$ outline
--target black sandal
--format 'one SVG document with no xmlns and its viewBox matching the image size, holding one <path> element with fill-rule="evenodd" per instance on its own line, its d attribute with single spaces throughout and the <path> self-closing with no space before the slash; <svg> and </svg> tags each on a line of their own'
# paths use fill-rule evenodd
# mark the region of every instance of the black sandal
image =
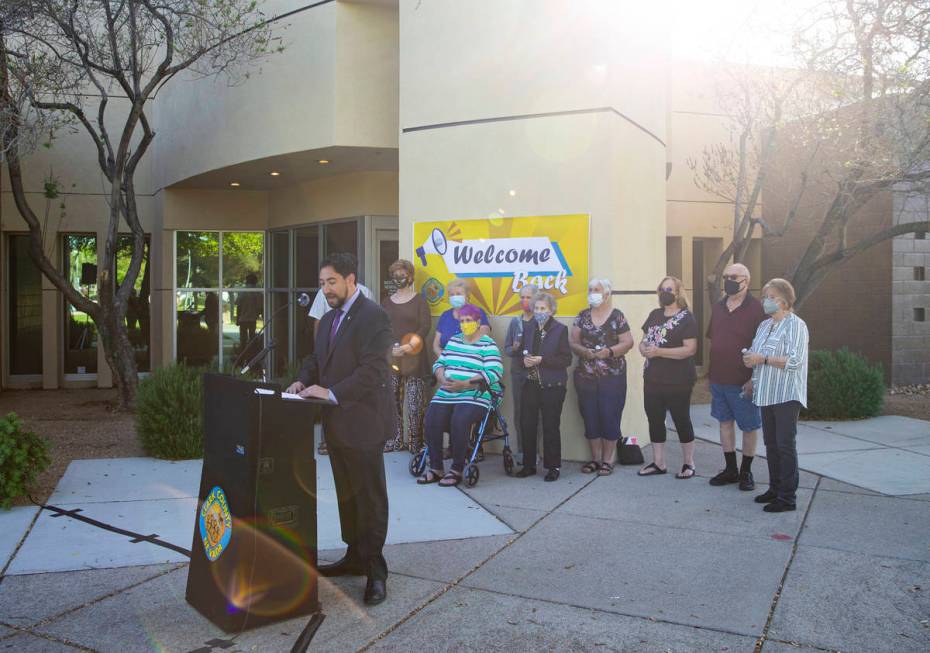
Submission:
<svg viewBox="0 0 930 653">
<path fill-rule="evenodd" d="M 606 476 L 612 474 L 614 467 L 614 465 L 606 462 L 602 462 L 597 472 L 598 476 Z"/>
<path fill-rule="evenodd" d="M 639 470 L 638 475 L 642 476 L 663 475 L 667 473 L 667 470 L 658 468 L 654 462 Z"/>
<path fill-rule="evenodd" d="M 680 472 L 675 476 L 677 479 L 684 480 L 692 478 L 695 476 L 695 469 L 693 465 L 685 464 L 682 467 Z M 685 474 L 686 470 L 690 470 L 691 474 Z"/>
<path fill-rule="evenodd" d="M 422 485 L 437 483 L 444 478 L 432 470 L 427 470 L 422 477 L 418 478 L 416 481 L 417 484 Z"/>
<path fill-rule="evenodd" d="M 450 471 L 441 479 L 440 479 L 438 483 L 440 487 L 455 487 L 460 483 L 462 479 L 461 475 L 454 472 Z"/>
<path fill-rule="evenodd" d="M 581 472 L 587 474 L 593 473 L 599 470 L 600 464 L 596 461 L 592 461 L 585 463 L 581 468 Z"/>
</svg>

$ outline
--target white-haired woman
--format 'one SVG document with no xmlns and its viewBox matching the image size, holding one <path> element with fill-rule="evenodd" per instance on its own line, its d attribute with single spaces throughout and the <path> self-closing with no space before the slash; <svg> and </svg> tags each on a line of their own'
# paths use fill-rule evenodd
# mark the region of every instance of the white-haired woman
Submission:
<svg viewBox="0 0 930 653">
<path fill-rule="evenodd" d="M 534 321 L 525 329 L 523 356 L 519 363 L 527 370 L 528 377 L 522 388 L 522 421 L 520 433 L 523 449 L 523 469 L 515 475 L 522 478 L 536 475 L 537 447 L 537 426 L 541 416 L 543 431 L 543 460 L 547 473 L 544 480 L 550 482 L 559 479 L 561 460 L 561 445 L 560 424 L 562 409 L 566 395 L 567 369 L 571 364 L 572 356 L 566 327 L 554 318 L 557 308 L 557 303 L 553 295 L 540 291 L 533 298 Z"/>
<path fill-rule="evenodd" d="M 665 474 L 667 470 L 665 457 L 666 427 L 666 414 L 671 414 L 683 451 L 683 466 L 675 478 L 688 480 L 695 475 L 694 458 L 694 431 L 690 416 L 690 398 L 696 379 L 694 356 L 697 350 L 698 325 L 689 308 L 689 302 L 682 281 L 675 277 L 666 277 L 661 281 L 656 290 L 659 307 L 651 312 L 642 327 L 645 336 L 638 347 L 645 359 L 644 376 L 644 407 L 647 417 L 654 460 L 639 471 L 640 476 Z"/>
<path fill-rule="evenodd" d="M 461 278 L 454 278 L 445 286 L 451 308 L 441 314 L 437 324 L 433 345 L 433 349 L 436 359 L 440 357 L 448 341 L 455 335 L 461 332 L 459 322 L 459 309 L 469 303 L 469 289 L 468 282 Z M 483 310 L 479 308 L 481 316 L 479 329 L 480 335 L 490 335 L 491 330 L 487 316 Z"/>
<path fill-rule="evenodd" d="M 794 511 L 796 506 L 796 491 L 799 479 L 796 440 L 797 424 L 801 407 L 807 405 L 807 382 L 809 333 L 805 322 L 793 312 L 796 296 L 792 285 L 784 279 L 774 278 L 762 288 L 764 312 L 770 317 L 760 324 L 750 349 L 744 352 L 743 360 L 745 365 L 753 370 L 751 379 L 744 391 L 751 392 L 754 404 L 761 407 L 763 436 L 770 479 L 769 490 L 755 498 L 756 503 L 764 503 L 766 512 Z"/>
<path fill-rule="evenodd" d="M 612 474 L 616 453 L 616 444 L 621 435 L 621 421 L 627 390 L 625 355 L 634 345 L 629 325 L 622 311 L 612 306 L 610 281 L 606 279 L 592 279 L 588 286 L 589 307 L 581 311 L 575 319 L 569 334 L 569 341 L 572 352 L 578 356 L 579 362 L 574 371 L 574 383 L 587 438 L 591 449 L 591 460 L 582 467 L 582 473 Z"/>
</svg>

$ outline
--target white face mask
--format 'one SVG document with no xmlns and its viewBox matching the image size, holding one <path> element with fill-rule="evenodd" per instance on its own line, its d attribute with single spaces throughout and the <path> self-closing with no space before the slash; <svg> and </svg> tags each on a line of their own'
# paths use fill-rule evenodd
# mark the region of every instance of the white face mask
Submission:
<svg viewBox="0 0 930 653">
<path fill-rule="evenodd" d="M 602 293 L 593 292 L 588 294 L 588 298 L 589 304 L 593 307 L 597 307 L 603 303 L 604 299 Z"/>
</svg>

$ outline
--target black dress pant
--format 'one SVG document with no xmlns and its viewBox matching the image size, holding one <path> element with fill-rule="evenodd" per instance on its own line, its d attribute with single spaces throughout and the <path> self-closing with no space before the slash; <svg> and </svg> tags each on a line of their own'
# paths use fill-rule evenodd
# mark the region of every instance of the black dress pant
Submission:
<svg viewBox="0 0 930 653">
<path fill-rule="evenodd" d="M 524 467 L 535 467 L 537 456 L 537 430 L 540 412 L 542 417 L 543 439 L 543 464 L 546 469 L 559 469 L 561 462 L 561 446 L 560 423 L 562 409 L 566 394 L 566 386 L 557 386 L 543 387 L 534 381 L 528 380 L 523 385 L 521 396 L 521 414 L 520 437 L 522 441 Z"/>
<path fill-rule="evenodd" d="M 651 443 L 665 443 L 667 434 L 666 425 L 666 414 L 670 413 L 681 443 L 688 443 L 694 441 L 694 433 L 690 415 L 690 401 L 692 386 L 665 386 L 657 384 L 653 385 L 647 384 L 644 389 L 644 408 L 647 416 Z"/>
<path fill-rule="evenodd" d="M 784 403 L 761 407 L 763 436 L 770 479 L 770 490 L 774 492 L 777 498 L 791 505 L 796 505 L 796 492 L 799 482 L 798 459 L 796 443 L 797 426 L 801 405 L 797 400 Z"/>
<path fill-rule="evenodd" d="M 386 488 L 383 448 L 383 444 L 373 448 L 346 448 L 330 446 L 329 456 L 334 478 L 343 540 L 348 547 L 346 558 L 350 563 L 359 565 L 374 579 L 385 580 L 388 574 L 387 565 L 382 553 L 388 526 L 388 500 Z"/>
</svg>

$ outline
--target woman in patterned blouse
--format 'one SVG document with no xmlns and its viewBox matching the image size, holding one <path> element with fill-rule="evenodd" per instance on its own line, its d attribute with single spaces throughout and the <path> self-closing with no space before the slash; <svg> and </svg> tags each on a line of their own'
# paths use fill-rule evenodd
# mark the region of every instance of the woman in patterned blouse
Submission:
<svg viewBox="0 0 930 653">
<path fill-rule="evenodd" d="M 461 331 L 450 339 L 432 369 L 439 386 L 427 410 L 425 421 L 425 433 L 429 451 L 430 467 L 416 483 L 423 484 L 438 483 L 444 487 L 458 485 L 461 479 L 467 452 L 469 435 L 472 429 L 482 418 L 494 400 L 491 393 L 479 389 L 473 382 L 483 379 L 498 397 L 502 392 L 501 381 L 503 370 L 500 352 L 494 340 L 479 330 L 482 313 L 477 307 L 467 304 L 457 310 Z M 449 432 L 452 444 L 452 464 L 450 472 L 444 475 L 442 441 L 444 432 Z"/>
<path fill-rule="evenodd" d="M 574 372 L 574 383 L 585 428 L 585 436 L 591 448 L 591 460 L 582 466 L 582 472 L 609 475 L 613 469 L 616 452 L 616 444 L 621 435 L 621 419 L 626 397 L 626 362 L 624 356 L 634 345 L 628 322 L 623 313 L 612 306 L 610 281 L 606 279 L 591 279 L 588 287 L 590 308 L 582 310 L 575 319 L 569 334 L 569 341 L 572 352 L 578 356 L 579 362 Z"/>
</svg>

